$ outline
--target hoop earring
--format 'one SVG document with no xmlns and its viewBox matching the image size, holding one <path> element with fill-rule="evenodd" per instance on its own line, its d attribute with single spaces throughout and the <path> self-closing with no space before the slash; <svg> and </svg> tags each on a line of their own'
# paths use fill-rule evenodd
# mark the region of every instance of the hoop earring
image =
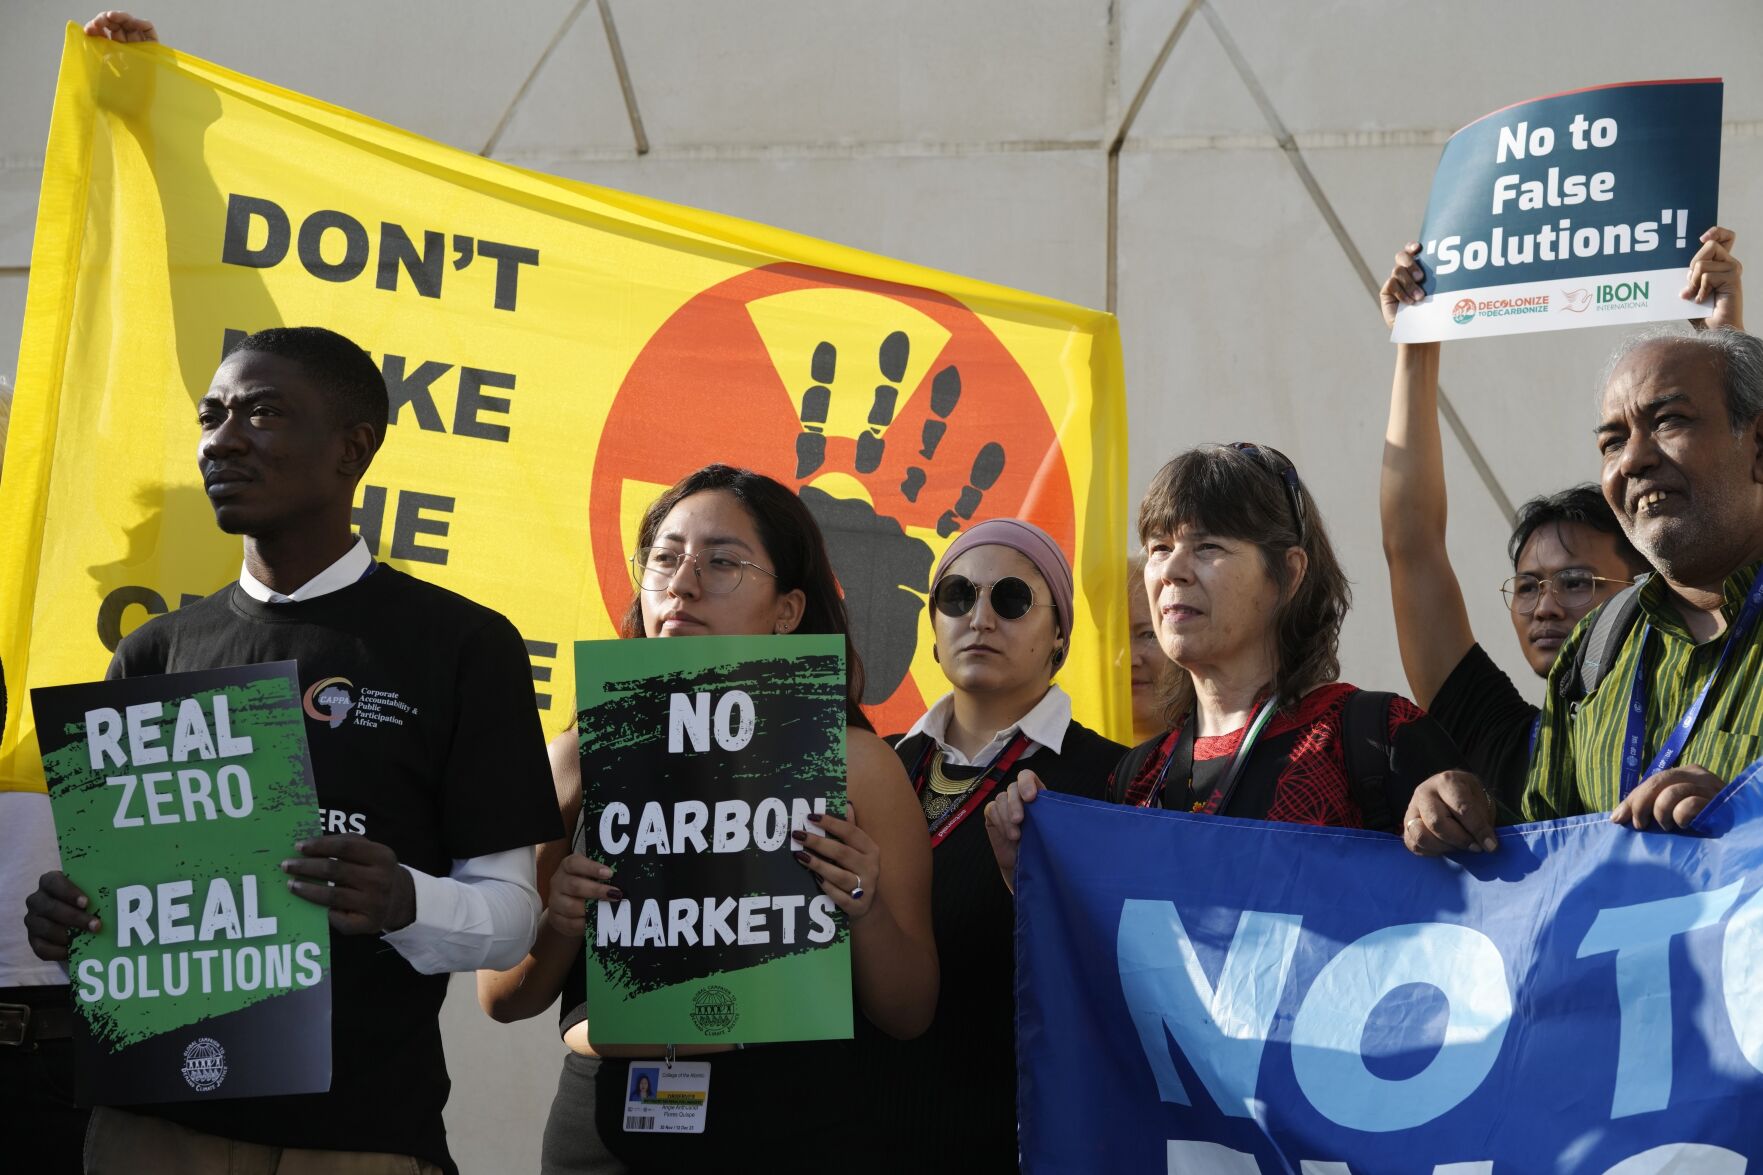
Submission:
<svg viewBox="0 0 1763 1175">
<path fill-rule="evenodd" d="M 940 664 L 940 651 L 937 645 L 933 643 L 932 651 L 933 657 L 933 661 Z"/>
</svg>

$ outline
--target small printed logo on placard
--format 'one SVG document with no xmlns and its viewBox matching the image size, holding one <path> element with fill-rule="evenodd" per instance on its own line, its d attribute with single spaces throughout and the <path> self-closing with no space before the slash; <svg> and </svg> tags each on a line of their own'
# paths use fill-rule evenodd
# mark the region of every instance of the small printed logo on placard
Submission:
<svg viewBox="0 0 1763 1175">
<path fill-rule="evenodd" d="M 1460 300 L 1453 306 L 1452 313 L 1453 321 L 1459 325 L 1466 324 L 1474 318 L 1476 313 L 1476 304 L 1473 299 L 1465 298 Z"/>
<path fill-rule="evenodd" d="M 192 1042 L 184 1051 L 181 1072 L 187 1083 L 198 1092 L 209 1092 L 219 1087 L 224 1081 L 228 1071 L 225 1062 L 225 1048 L 212 1038 L 202 1037 Z"/>
<path fill-rule="evenodd" d="M 736 998 L 728 989 L 718 985 L 711 985 L 699 990 L 693 997 L 693 1009 L 690 1016 L 694 1024 L 705 1034 L 713 1036 L 722 1035 L 732 1030 L 739 1017 Z"/>
</svg>

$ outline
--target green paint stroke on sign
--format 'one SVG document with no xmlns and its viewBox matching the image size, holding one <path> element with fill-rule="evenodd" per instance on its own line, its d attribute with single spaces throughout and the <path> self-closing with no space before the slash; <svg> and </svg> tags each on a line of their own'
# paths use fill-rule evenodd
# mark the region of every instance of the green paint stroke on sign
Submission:
<svg viewBox="0 0 1763 1175">
<path fill-rule="evenodd" d="M 64 870 L 89 898 L 104 928 L 74 937 L 69 966 L 73 992 L 92 1036 L 116 1050 L 319 983 L 330 967 L 327 911 L 292 895 L 279 868 L 299 840 L 321 833 L 294 666 L 280 664 L 33 690 L 46 775 Z"/>
<path fill-rule="evenodd" d="M 626 901 L 591 905 L 587 925 L 587 999 L 594 1040 L 604 1043 L 707 1044 L 846 1038 L 852 1034 L 849 929 L 846 919 L 795 857 L 790 834 L 813 810 L 841 814 L 845 807 L 846 668 L 842 635 L 584 641 L 575 645 L 584 806 L 583 841 L 576 849 L 610 866 Z"/>
</svg>

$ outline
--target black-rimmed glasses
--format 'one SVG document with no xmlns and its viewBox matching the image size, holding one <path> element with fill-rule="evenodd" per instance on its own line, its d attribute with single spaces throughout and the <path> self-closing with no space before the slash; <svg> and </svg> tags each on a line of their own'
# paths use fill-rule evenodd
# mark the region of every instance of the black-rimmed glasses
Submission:
<svg viewBox="0 0 1763 1175">
<path fill-rule="evenodd" d="M 1259 460 L 1265 457 L 1283 484 L 1292 513 L 1298 538 L 1296 546 L 1303 546 L 1306 535 L 1306 514 L 1300 480 L 1293 462 L 1281 452 L 1271 447 L 1250 442 L 1234 442 L 1227 446 Z"/>
<path fill-rule="evenodd" d="M 989 585 L 983 585 L 957 574 L 943 576 L 931 591 L 931 602 L 937 611 L 952 618 L 964 617 L 975 608 L 982 595 L 986 595 L 995 614 L 1005 620 L 1021 619 L 1033 606 L 1054 607 L 1051 602 L 1041 603 L 1035 600 L 1033 588 L 1025 581 L 1015 576 L 1005 577 Z"/>
<path fill-rule="evenodd" d="M 1519 615 L 1531 615 L 1539 605 L 1544 589 L 1552 592 L 1559 606 L 1566 610 L 1576 610 L 1590 604 L 1601 584 L 1617 584 L 1628 586 L 1632 581 L 1600 576 L 1583 569 L 1565 569 L 1550 577 L 1542 578 L 1529 574 L 1515 575 L 1502 584 L 1501 591 L 1510 610 Z"/>
<path fill-rule="evenodd" d="M 703 590 L 710 594 L 723 595 L 735 591 L 742 581 L 745 568 L 752 568 L 775 579 L 776 573 L 754 562 L 741 558 L 740 552 L 730 548 L 710 547 L 693 552 L 662 546 L 637 548 L 630 561 L 634 583 L 642 590 L 653 592 L 665 591 L 684 565 L 689 561 Z"/>
</svg>

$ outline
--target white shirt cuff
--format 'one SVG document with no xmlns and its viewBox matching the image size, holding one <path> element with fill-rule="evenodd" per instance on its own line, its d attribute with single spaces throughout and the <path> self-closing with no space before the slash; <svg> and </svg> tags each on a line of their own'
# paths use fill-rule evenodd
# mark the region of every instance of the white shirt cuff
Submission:
<svg viewBox="0 0 1763 1175">
<path fill-rule="evenodd" d="M 411 924 L 382 936 L 420 973 L 431 974 L 481 969 L 507 970 L 521 961 L 533 945 L 541 906 L 536 888 L 534 849 L 526 847 L 455 861 L 448 877 L 436 877 L 405 865 L 414 885 L 417 912 Z"/>
</svg>

